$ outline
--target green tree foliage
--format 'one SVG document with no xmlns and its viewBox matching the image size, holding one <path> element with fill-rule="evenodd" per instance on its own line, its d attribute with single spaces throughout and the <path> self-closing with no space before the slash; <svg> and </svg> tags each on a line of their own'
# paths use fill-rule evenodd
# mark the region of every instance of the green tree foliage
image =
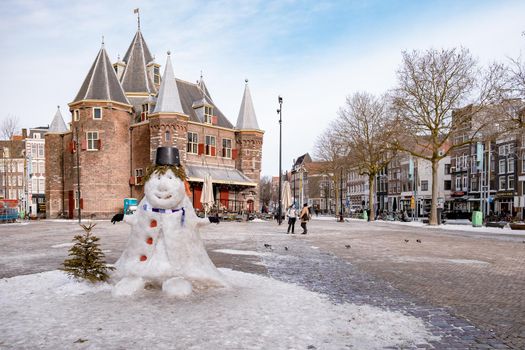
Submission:
<svg viewBox="0 0 525 350">
<path fill-rule="evenodd" d="M 91 231 L 96 224 L 82 225 L 80 225 L 85 231 L 83 235 L 76 235 L 72 241 L 76 243 L 69 249 L 69 258 L 64 261 L 62 270 L 72 277 L 79 279 L 85 279 L 93 283 L 101 281 L 105 281 L 109 279 L 109 271 L 114 270 L 114 267 L 108 266 L 105 261 L 105 255 L 101 250 L 98 242 L 99 238 L 91 234 Z"/>
</svg>

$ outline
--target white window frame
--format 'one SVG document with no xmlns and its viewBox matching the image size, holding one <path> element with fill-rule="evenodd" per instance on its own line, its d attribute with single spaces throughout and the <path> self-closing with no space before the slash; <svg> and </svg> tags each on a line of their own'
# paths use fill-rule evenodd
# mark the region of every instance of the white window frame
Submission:
<svg viewBox="0 0 525 350">
<path fill-rule="evenodd" d="M 505 172 L 505 163 L 506 163 L 505 159 L 500 159 L 499 162 L 498 173 L 500 174 L 504 174 Z"/>
<path fill-rule="evenodd" d="M 194 132 L 188 132 L 187 135 L 187 153 L 196 154 L 198 154 L 198 133 Z M 191 139 L 190 137 L 191 134 Z"/>
<path fill-rule="evenodd" d="M 467 176 L 463 176 L 463 180 L 462 181 L 463 185 L 463 189 L 465 192 L 468 188 L 468 178 Z"/>
<path fill-rule="evenodd" d="M 205 155 L 210 156 L 212 156 L 211 151 L 211 147 L 214 147 L 216 151 L 216 137 L 213 135 L 206 135 L 205 138 L 205 149 L 204 151 Z"/>
<path fill-rule="evenodd" d="M 79 121 L 80 117 L 79 119 L 79 109 L 75 109 L 74 111 L 73 109 L 73 121 Z"/>
<path fill-rule="evenodd" d="M 78 210 L 79 208 L 81 196 L 81 191 L 79 197 L 79 192 L 76 190 L 74 190 L 74 198 L 73 198 L 75 205 L 75 210 Z"/>
<path fill-rule="evenodd" d="M 224 151 L 223 155 L 221 155 L 225 158 L 232 158 L 232 139 L 227 138 L 223 138 L 222 141 L 222 147 Z M 229 140 L 229 147 L 227 147 L 227 144 Z"/>
<path fill-rule="evenodd" d="M 506 188 L 506 178 L 505 176 L 501 176 L 499 177 L 498 186 L 499 184 L 498 189 L 501 190 L 505 190 Z"/>
<path fill-rule="evenodd" d="M 509 190 L 513 190 L 514 188 L 514 175 L 509 175 L 507 181 L 507 187 Z"/>
<path fill-rule="evenodd" d="M 522 172 L 525 173 L 525 152 L 523 152 L 522 155 Z"/>
<path fill-rule="evenodd" d="M 507 158 L 507 173 L 514 173 L 514 160 L 513 158 L 509 158 L 508 160 Z"/>
<path fill-rule="evenodd" d="M 93 107 L 92 110 L 93 116 L 93 120 L 102 120 L 103 116 L 103 112 L 101 107 Z M 100 117 L 98 118 L 96 118 L 96 112 L 95 112 L 96 110 L 100 111 Z"/>
<path fill-rule="evenodd" d="M 91 151 L 99 151 L 98 146 L 96 141 L 100 140 L 99 139 L 99 132 L 97 131 L 87 131 L 86 134 L 86 150 Z M 95 137 L 91 137 L 90 139 L 90 136 L 97 136 Z"/>
<path fill-rule="evenodd" d="M 208 124 L 212 124 L 213 108 L 212 106 L 208 105 L 204 105 L 204 122 Z"/>
<path fill-rule="evenodd" d="M 460 176 L 456 176 L 455 181 L 455 187 L 456 191 L 461 191 L 462 189 L 461 185 L 462 183 L 461 178 Z"/>
</svg>

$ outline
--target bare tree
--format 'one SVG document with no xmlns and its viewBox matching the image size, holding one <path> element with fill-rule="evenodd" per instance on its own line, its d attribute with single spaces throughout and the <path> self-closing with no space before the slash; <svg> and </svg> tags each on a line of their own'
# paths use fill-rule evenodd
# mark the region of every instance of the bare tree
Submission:
<svg viewBox="0 0 525 350">
<path fill-rule="evenodd" d="M 335 125 L 338 142 L 344 147 L 347 164 L 352 167 L 357 167 L 359 174 L 368 176 L 369 186 L 369 198 L 370 220 L 374 220 L 375 215 L 374 208 L 375 180 L 378 173 L 385 168 L 395 154 L 395 150 L 391 146 L 397 129 L 392 116 L 388 110 L 385 97 L 379 97 L 363 92 L 357 92 L 347 98 L 344 107 L 340 109 L 338 118 Z"/>
<path fill-rule="evenodd" d="M 397 147 L 417 157 L 430 161 L 432 165 L 432 195 L 430 225 L 437 225 L 438 165 L 439 161 L 449 155 L 452 150 L 475 141 L 487 127 L 489 121 L 496 124 L 495 115 L 488 113 L 487 107 L 496 105 L 499 100 L 504 70 L 501 65 L 494 64 L 485 70 L 479 69 L 477 63 L 466 48 L 446 50 L 435 50 L 404 52 L 401 66 L 397 72 L 398 86 L 392 91 L 393 105 L 403 131 L 403 138 L 397 140 Z M 464 137 L 458 142 L 450 142 L 451 136 L 457 133 L 463 133 Z"/>
<path fill-rule="evenodd" d="M 319 171 L 327 177 L 330 182 L 334 184 L 335 193 L 336 213 L 341 211 L 340 204 L 340 196 L 341 190 L 340 185 L 341 175 L 341 169 L 346 168 L 345 147 L 339 140 L 336 126 L 333 122 L 322 134 L 317 137 L 314 147 L 314 156 L 320 163 Z M 325 184 L 322 191 L 324 192 L 325 198 L 328 198 L 330 187 Z"/>
<path fill-rule="evenodd" d="M 260 195 L 260 199 L 263 205 L 267 208 L 269 207 L 269 204 L 272 198 L 272 182 L 271 177 L 267 176 L 262 176 L 259 183 Z"/>
<path fill-rule="evenodd" d="M 3 139 L 7 140 L 11 140 L 13 135 L 18 131 L 19 127 L 19 118 L 16 116 L 12 115 L 8 115 L 7 117 L 3 119 L 0 125 L 0 132 Z"/>
</svg>

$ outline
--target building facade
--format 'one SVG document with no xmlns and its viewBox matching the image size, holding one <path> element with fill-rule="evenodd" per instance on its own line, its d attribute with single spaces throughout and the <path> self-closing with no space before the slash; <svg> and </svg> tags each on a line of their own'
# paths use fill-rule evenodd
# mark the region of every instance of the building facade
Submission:
<svg viewBox="0 0 525 350">
<path fill-rule="evenodd" d="M 124 197 L 143 197 L 142 178 L 154 160 L 157 146 L 176 146 L 179 150 L 182 163 L 186 171 L 194 207 L 198 210 L 202 208 L 200 201 L 204 176 L 211 175 L 217 209 L 233 211 L 259 211 L 258 186 L 261 168 L 263 131 L 259 128 L 247 80 L 245 86 L 236 126 L 227 119 L 214 102 L 202 78 L 195 84 L 176 78 L 168 51 L 164 74 L 160 77 L 160 65 L 155 62 L 139 28 L 123 58 L 112 65 L 104 47 L 101 48 L 74 100 L 69 106 L 72 117 L 70 130 L 63 132 L 50 132 L 46 134 L 46 197 L 48 217 L 64 216 L 71 218 L 82 216 L 108 217 L 122 210 Z"/>
</svg>

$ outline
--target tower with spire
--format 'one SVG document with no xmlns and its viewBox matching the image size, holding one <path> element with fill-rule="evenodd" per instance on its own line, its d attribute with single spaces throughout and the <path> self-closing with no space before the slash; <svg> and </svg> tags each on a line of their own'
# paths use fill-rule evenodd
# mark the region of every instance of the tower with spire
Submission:
<svg viewBox="0 0 525 350">
<path fill-rule="evenodd" d="M 46 142 L 48 147 L 49 161 L 46 161 L 46 166 L 53 175 L 48 182 L 46 197 L 50 205 L 46 209 L 49 217 L 56 217 L 62 210 L 70 218 L 77 217 L 79 206 L 85 217 L 108 217 L 120 206 L 121 199 L 129 195 L 129 164 L 121 160 L 130 158 L 129 128 L 133 109 L 125 94 L 114 70 L 103 44 L 74 100 L 69 105 L 72 118 L 70 131 L 52 132 L 46 134 Z M 57 147 L 61 150 L 59 159 L 52 159 Z M 61 187 L 58 193 L 56 188 L 59 183 Z M 56 203 L 63 203 L 61 208 Z"/>
<path fill-rule="evenodd" d="M 259 183 L 261 171 L 263 137 L 264 133 L 259 127 L 248 83 L 248 79 L 246 79 L 244 92 L 236 124 L 236 144 L 239 155 L 236 161 L 236 167 L 244 174 L 253 181 Z M 259 198 L 259 190 L 249 191 L 249 196 L 253 197 L 255 207 L 258 208 Z"/>
<path fill-rule="evenodd" d="M 160 65 L 155 62 L 138 23 L 138 28 L 124 56 L 112 65 L 103 45 L 100 50 L 74 100 L 69 105 L 71 121 L 69 130 L 64 130 L 63 120 L 52 121 L 53 131 L 45 135 L 50 144 L 46 149 L 50 162 L 46 167 L 50 172 L 48 217 L 56 217 L 61 214 L 67 217 L 76 217 L 80 206 L 82 217 L 109 217 L 122 210 L 124 198 L 131 197 L 139 199 L 143 196 L 142 177 L 155 158 L 158 146 L 174 146 L 178 148 L 186 171 L 194 207 L 198 209 L 202 208 L 200 200 L 204 177 L 211 175 L 217 208 L 228 211 L 258 210 L 258 186 L 261 167 L 263 132 L 259 127 L 249 89 L 246 85 L 236 126 L 231 123 L 214 102 L 201 74 L 196 84 L 176 78 L 172 63 L 173 55 L 168 51 L 163 77 L 160 76 Z"/>
</svg>

